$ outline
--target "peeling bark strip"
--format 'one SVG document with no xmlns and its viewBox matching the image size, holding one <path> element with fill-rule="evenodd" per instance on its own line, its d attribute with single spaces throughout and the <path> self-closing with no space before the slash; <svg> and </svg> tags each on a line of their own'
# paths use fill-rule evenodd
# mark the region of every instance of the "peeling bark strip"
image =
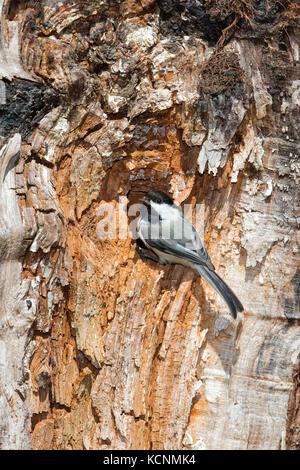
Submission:
<svg viewBox="0 0 300 470">
<path fill-rule="evenodd" d="M 293 378 L 293 384 L 294 384 L 292 393 L 290 395 L 288 411 L 288 415 L 287 424 L 289 432 L 287 438 L 287 448 L 290 450 L 300 450 L 300 396 L 299 392 L 300 388 L 300 354 L 299 356 L 294 369 Z"/>
<path fill-rule="evenodd" d="M 32 240 L 35 228 L 33 222 L 33 214 L 31 208 L 24 208 L 20 211 L 15 190 L 16 182 L 16 163 L 10 164 L 20 152 L 21 138 L 20 134 L 15 134 L 2 149 L 0 155 L 0 221 L 1 227 L 0 250 L 0 284 L 1 300 L 0 345 L 1 358 L 0 367 L 0 413 L 1 429 L 0 438 L 1 448 L 25 449 L 30 447 L 30 438 L 31 394 L 29 364 L 33 349 L 32 336 L 32 326 L 37 314 L 38 295 L 36 289 L 37 280 L 22 279 L 22 259 L 27 248 Z"/>
<path fill-rule="evenodd" d="M 300 128 L 299 6 L 294 1 L 181 0 L 177 1 L 130 0 L 24 1 L 2 0 L 0 38 L 0 443 L 2 449 L 270 449 L 299 447 L 299 291 L 299 256 L 297 240 Z M 235 322 L 228 315 L 227 308 L 204 281 L 182 266 L 160 266 L 139 260 L 130 239 L 100 239 L 96 233 L 103 207 L 109 203 L 122 221 L 118 199 L 127 196 L 129 207 L 151 188 L 169 192 L 178 203 L 202 204 L 205 242 L 217 271 L 230 285 L 245 306 L 245 314 Z"/>
</svg>

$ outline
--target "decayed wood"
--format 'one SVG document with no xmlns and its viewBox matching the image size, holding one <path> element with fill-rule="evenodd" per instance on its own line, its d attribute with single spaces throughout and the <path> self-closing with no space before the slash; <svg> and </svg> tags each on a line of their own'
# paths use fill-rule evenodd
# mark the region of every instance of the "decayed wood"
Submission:
<svg viewBox="0 0 300 470">
<path fill-rule="evenodd" d="M 204 15 L 197 1 L 160 2 L 149 1 L 45 2 L 1 2 L 2 21 L 0 49 L 0 72 L 7 102 L 1 107 L 0 208 L 1 234 L 0 257 L 1 325 L 0 362 L 1 419 L 0 448 L 67 449 L 273 449 L 297 446 L 298 379 L 296 369 L 300 343 L 299 314 L 299 283 L 297 234 L 299 165 L 299 30 L 296 26 L 296 10 L 272 9 L 264 12 L 265 20 L 260 23 L 254 15 L 250 27 L 243 10 L 232 27 L 216 8 L 226 4 L 225 0 L 214 1 Z M 245 313 L 233 322 L 225 306 L 208 285 L 186 268 L 145 263 L 139 258 L 129 235 L 114 239 L 99 239 L 99 223 L 107 203 L 115 212 L 117 226 L 124 215 L 118 203 L 121 196 L 131 205 L 150 187 L 168 191 L 180 204 L 200 205 L 205 242 L 217 271 L 231 286 L 245 306 Z"/>
<path fill-rule="evenodd" d="M 22 279 L 22 258 L 34 235 L 35 229 L 35 223 L 32 208 L 19 209 L 16 191 L 16 173 L 20 152 L 21 138 L 20 134 L 16 134 L 2 147 L 0 159 L 1 164 L 0 177 L 0 184 L 1 260 L 0 284 L 1 298 L 1 328 L 0 332 L 1 370 L 0 382 L 1 400 L 0 410 L 1 416 L 1 445 L 5 448 L 23 449 L 30 447 L 31 413 L 31 394 L 29 364 L 31 355 L 33 351 L 32 334 L 32 325 L 36 317 L 38 298 L 36 294 L 36 280 Z"/>
<path fill-rule="evenodd" d="M 294 384 L 292 393 L 290 394 L 288 410 L 287 428 L 289 432 L 287 436 L 287 449 L 292 450 L 299 450 L 300 446 L 299 431 L 299 421 L 300 413 L 299 415 L 300 405 L 300 396 L 299 392 L 300 386 L 299 362 L 300 356 L 298 356 L 298 360 L 295 365 L 293 373 L 293 382 Z"/>
</svg>

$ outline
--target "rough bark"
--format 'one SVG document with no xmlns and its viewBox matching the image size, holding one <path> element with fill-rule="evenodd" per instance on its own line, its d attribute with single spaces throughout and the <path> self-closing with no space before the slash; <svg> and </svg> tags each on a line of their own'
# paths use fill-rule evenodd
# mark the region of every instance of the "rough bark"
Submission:
<svg viewBox="0 0 300 470">
<path fill-rule="evenodd" d="M 297 240 L 300 127 L 299 35 L 297 2 L 199 1 L 104 0 L 100 1 L 1 1 L 0 53 L 0 116 L 1 138 L 0 171 L 0 291 L 1 295 L 0 370 L 0 448 L 69 449 L 260 449 L 299 448 L 299 261 Z M 130 237 L 103 240 L 96 235 L 101 211 L 107 202 L 118 212 L 119 196 L 126 197 L 130 207 L 149 188 L 165 190 L 180 204 L 201 204 L 205 243 L 216 268 L 243 302 L 246 311 L 233 322 L 225 306 L 210 287 L 186 267 L 160 266 L 139 259 Z"/>
</svg>

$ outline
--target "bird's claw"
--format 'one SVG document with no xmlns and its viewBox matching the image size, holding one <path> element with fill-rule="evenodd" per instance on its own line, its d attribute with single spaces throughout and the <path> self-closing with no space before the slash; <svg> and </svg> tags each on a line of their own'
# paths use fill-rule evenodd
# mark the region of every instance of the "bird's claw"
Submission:
<svg viewBox="0 0 300 470">
<path fill-rule="evenodd" d="M 135 250 L 138 253 L 144 263 L 147 259 L 149 259 L 160 264 L 164 264 L 159 259 L 154 257 L 147 253 L 146 253 L 137 246 L 136 245 Z"/>
</svg>

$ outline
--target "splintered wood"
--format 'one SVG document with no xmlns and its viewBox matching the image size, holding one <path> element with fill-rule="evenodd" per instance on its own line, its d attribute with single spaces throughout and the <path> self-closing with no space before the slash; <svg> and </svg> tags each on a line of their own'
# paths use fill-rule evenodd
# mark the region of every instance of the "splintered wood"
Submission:
<svg viewBox="0 0 300 470">
<path fill-rule="evenodd" d="M 254 4 L 250 23 L 241 14 L 231 27 L 222 0 L 211 3 L 207 10 L 197 2 L 123 1 L 60 1 L 23 2 L 1 1 L 0 74 L 0 393 L 0 448 L 7 449 L 274 449 L 299 447 L 299 317 L 299 262 L 297 234 L 299 167 L 299 29 L 283 5 L 263 12 Z M 200 231 L 217 272 L 228 282 L 246 309 L 234 322 L 221 298 L 205 281 L 183 266 L 163 266 L 141 260 L 134 249 L 133 235 L 138 203 L 143 193 L 151 188 L 169 192 L 180 205 L 188 204 L 191 217 L 200 211 Z"/>
</svg>

